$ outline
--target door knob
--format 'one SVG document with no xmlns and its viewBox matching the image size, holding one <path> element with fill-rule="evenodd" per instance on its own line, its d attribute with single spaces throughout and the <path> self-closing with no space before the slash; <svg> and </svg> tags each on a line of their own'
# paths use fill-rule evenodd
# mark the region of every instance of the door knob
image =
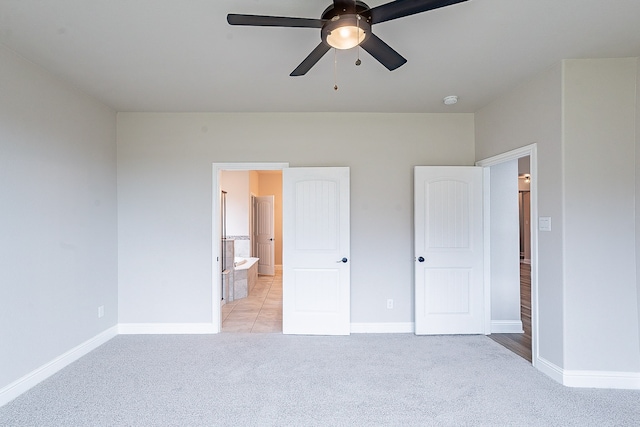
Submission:
<svg viewBox="0 0 640 427">
<path fill-rule="evenodd" d="M 336 262 L 339 263 L 347 263 L 348 261 L 349 260 L 345 257 L 344 257 L 340 260 Z"/>
<path fill-rule="evenodd" d="M 418 256 L 418 260 L 419 262 L 423 262 L 425 261 L 424 257 L 420 256 L 419 258 Z"/>
</svg>

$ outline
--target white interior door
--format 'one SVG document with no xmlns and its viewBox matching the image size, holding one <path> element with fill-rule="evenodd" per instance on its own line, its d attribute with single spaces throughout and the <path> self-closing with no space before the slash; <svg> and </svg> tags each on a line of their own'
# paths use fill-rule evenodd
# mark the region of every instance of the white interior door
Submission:
<svg viewBox="0 0 640 427">
<path fill-rule="evenodd" d="M 265 275 L 275 275 L 275 245 L 274 238 L 275 234 L 274 221 L 274 196 L 259 196 L 254 198 L 254 209 L 256 244 L 256 255 L 259 259 L 258 264 L 258 273 Z"/>
<path fill-rule="evenodd" d="M 350 270 L 349 167 L 323 167 L 319 168 L 285 168 L 283 172 L 283 334 L 346 335 L 350 334 Z"/>
<path fill-rule="evenodd" d="M 479 334 L 484 332 L 483 237 L 482 202 L 482 167 L 425 167 L 419 166 L 414 169 L 415 214 L 415 334 Z"/>
</svg>

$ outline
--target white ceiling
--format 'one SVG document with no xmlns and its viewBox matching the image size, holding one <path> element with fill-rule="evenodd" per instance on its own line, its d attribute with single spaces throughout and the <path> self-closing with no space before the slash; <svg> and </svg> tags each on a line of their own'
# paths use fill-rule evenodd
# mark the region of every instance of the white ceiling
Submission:
<svg viewBox="0 0 640 427">
<path fill-rule="evenodd" d="M 375 25 L 372 31 L 409 61 L 391 73 L 362 50 L 362 66 L 355 67 L 356 50 L 338 51 L 337 80 L 339 90 L 334 92 L 334 56 L 331 50 L 306 76 L 289 78 L 289 74 L 320 41 L 319 30 L 304 28 L 232 27 L 226 23 L 226 13 L 241 13 L 318 18 L 331 0 L 0 0 L 0 43 L 119 111 L 222 112 L 344 112 L 472 112 L 565 58 L 587 58 L 640 56 L 640 0 L 473 0 L 448 7 Z M 461 101 L 453 107 L 443 106 L 443 96 L 457 94 Z M 385 4 L 386 0 L 368 0 L 369 7 Z"/>
</svg>

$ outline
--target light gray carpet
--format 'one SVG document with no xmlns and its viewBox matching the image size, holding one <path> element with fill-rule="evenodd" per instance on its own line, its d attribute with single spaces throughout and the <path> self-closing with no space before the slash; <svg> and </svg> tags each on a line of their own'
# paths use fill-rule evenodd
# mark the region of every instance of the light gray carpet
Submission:
<svg viewBox="0 0 640 427">
<path fill-rule="evenodd" d="M 0 409 L 0 426 L 429 426 L 640 426 L 640 391 L 565 388 L 540 373 L 525 361 L 484 336 L 445 336 L 419 337 L 409 334 L 375 335 L 354 335 L 347 337 L 314 337 L 271 334 L 221 334 L 192 336 L 119 336 Z"/>
</svg>

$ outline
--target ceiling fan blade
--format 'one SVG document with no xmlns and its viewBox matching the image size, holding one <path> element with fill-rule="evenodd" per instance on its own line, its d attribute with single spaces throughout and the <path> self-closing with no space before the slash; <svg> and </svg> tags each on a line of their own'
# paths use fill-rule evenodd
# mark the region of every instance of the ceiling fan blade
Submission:
<svg viewBox="0 0 640 427">
<path fill-rule="evenodd" d="M 408 61 L 379 38 L 372 33 L 370 33 L 368 38 L 359 45 L 389 70 L 393 71 Z"/>
<path fill-rule="evenodd" d="M 289 76 L 301 76 L 307 73 L 329 50 L 330 46 L 322 41 L 303 61 Z"/>
<path fill-rule="evenodd" d="M 397 0 L 371 9 L 363 14 L 371 17 L 371 25 L 423 12 L 440 8 L 459 3 L 464 2 L 469 0 Z"/>
<path fill-rule="evenodd" d="M 324 21 L 320 19 L 283 17 L 273 16 L 250 15 L 236 14 L 227 14 L 227 20 L 230 25 L 259 26 L 286 27 L 320 28 L 322 28 Z"/>
</svg>

